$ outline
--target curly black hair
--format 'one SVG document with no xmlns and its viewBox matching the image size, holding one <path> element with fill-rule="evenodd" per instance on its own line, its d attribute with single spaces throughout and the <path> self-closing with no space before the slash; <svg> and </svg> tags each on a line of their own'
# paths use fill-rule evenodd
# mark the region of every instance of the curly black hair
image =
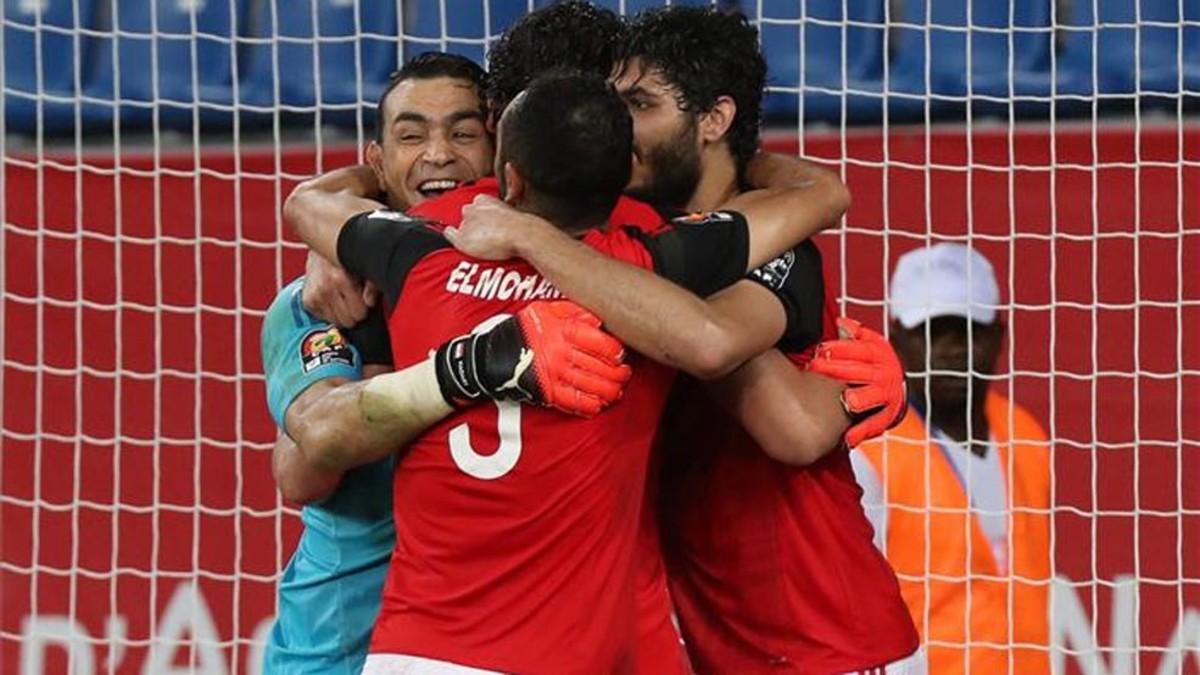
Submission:
<svg viewBox="0 0 1200 675">
<path fill-rule="evenodd" d="M 742 13 L 709 7 L 672 6 L 641 12 L 629 27 L 616 61 L 623 66 L 636 57 L 645 67 L 657 69 L 678 92 L 677 103 L 682 110 L 700 113 L 710 110 L 720 96 L 730 96 L 736 104 L 736 113 L 726 137 L 738 167 L 739 179 L 744 181 L 744 169 L 759 146 L 762 101 L 768 69 L 758 41 L 758 32 Z"/>
<path fill-rule="evenodd" d="M 488 52 L 489 74 L 487 92 L 489 103 L 497 114 L 537 76 L 553 68 L 569 69 L 605 77 L 610 73 L 619 44 L 625 33 L 625 21 L 612 11 L 581 0 L 567 0 L 529 13 L 508 28 Z"/>
<path fill-rule="evenodd" d="M 455 54 L 432 51 L 425 51 L 410 59 L 398 70 L 392 73 L 380 96 L 376 110 L 376 142 L 382 142 L 382 132 L 386 125 L 384 103 L 393 90 L 402 82 L 414 79 L 418 80 L 445 77 L 471 83 L 480 100 L 481 112 L 486 112 L 485 105 L 486 74 L 482 67 L 467 57 Z"/>
</svg>

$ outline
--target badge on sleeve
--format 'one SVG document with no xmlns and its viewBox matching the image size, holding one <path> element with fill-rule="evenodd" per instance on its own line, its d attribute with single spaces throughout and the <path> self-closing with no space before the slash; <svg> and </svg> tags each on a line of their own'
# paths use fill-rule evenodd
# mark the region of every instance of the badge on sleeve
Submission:
<svg viewBox="0 0 1200 675">
<path fill-rule="evenodd" d="M 760 283 L 772 290 L 778 290 L 783 287 L 796 261 L 795 251 L 789 250 L 782 255 L 751 272 L 750 275 Z"/>
<path fill-rule="evenodd" d="M 372 219 L 383 219 L 398 222 L 414 222 L 413 218 L 399 211 L 383 209 L 376 209 L 367 216 Z"/>
<path fill-rule="evenodd" d="M 300 354 L 304 372 L 309 373 L 314 369 L 326 364 L 341 364 L 353 367 L 353 352 L 348 342 L 336 326 L 330 328 L 313 330 L 305 336 L 300 345 Z"/>
<path fill-rule="evenodd" d="M 717 211 L 710 212 L 696 212 L 673 218 L 671 222 L 678 225 L 684 225 L 695 226 L 709 224 L 719 222 L 725 222 L 734 221 L 734 216 L 727 212 Z"/>
</svg>

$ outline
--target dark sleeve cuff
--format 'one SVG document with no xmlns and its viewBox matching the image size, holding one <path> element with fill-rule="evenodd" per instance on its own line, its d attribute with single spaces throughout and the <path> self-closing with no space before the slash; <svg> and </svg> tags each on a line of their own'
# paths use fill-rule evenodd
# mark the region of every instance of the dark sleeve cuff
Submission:
<svg viewBox="0 0 1200 675">
<path fill-rule="evenodd" d="M 391 346 L 383 304 L 379 301 L 366 318 L 353 327 L 344 330 L 347 338 L 358 349 L 364 365 L 393 365 Z"/>
<path fill-rule="evenodd" d="M 371 232 L 377 224 L 372 223 L 370 216 L 375 212 L 363 212 L 348 219 L 341 229 L 337 241 L 337 261 L 342 267 L 355 276 L 367 278 L 366 269 L 372 247 L 368 244 L 372 241 Z"/>
<path fill-rule="evenodd" d="M 749 252 L 749 234 L 746 219 L 738 212 L 720 211 L 703 214 L 694 214 L 671 220 L 671 228 L 656 234 L 647 234 L 631 229 L 631 234 L 642 241 L 652 257 L 656 273 L 703 297 L 729 286 L 743 277 L 746 271 Z"/>
<path fill-rule="evenodd" d="M 823 268 L 819 249 L 810 241 L 806 241 L 768 263 L 750 272 L 745 278 L 763 286 L 777 297 L 785 309 L 787 320 L 785 331 L 777 346 L 782 351 L 789 353 L 800 352 L 817 343 L 823 338 L 825 319 L 825 289 Z"/>
</svg>

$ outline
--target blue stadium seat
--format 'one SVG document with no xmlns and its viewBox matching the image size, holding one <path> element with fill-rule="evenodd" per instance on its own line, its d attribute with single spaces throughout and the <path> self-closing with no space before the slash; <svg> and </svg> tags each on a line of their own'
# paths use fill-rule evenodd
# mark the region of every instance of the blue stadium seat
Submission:
<svg viewBox="0 0 1200 675">
<path fill-rule="evenodd" d="M 793 0 L 765 0 L 762 4 L 762 19 L 759 26 L 769 70 L 768 81 L 771 86 L 785 89 L 768 95 L 764 104 L 765 117 L 776 121 L 797 116 L 799 101 L 803 100 L 805 118 L 836 122 L 842 118 L 842 99 L 846 98 L 846 117 L 849 122 L 876 119 L 881 115 L 884 19 L 884 0 L 809 0 L 801 5 Z M 794 92 L 803 86 L 802 97 Z M 843 67 L 843 40 L 845 44 L 845 62 Z"/>
<path fill-rule="evenodd" d="M 1200 19 L 1200 0 L 1167 1 L 1140 0 L 1140 52 L 1137 58 L 1140 92 L 1147 93 L 1178 95 L 1181 91 L 1181 83 L 1185 89 L 1189 80 L 1194 86 L 1200 76 L 1200 25 L 1195 25 Z M 1179 25 L 1182 20 L 1192 24 L 1183 29 L 1182 42 Z M 1181 75 L 1179 65 L 1182 60 L 1183 67 Z"/>
<path fill-rule="evenodd" d="M 390 73 L 396 69 L 398 51 L 396 3 L 392 1 L 346 0 L 264 0 L 256 4 L 253 37 L 244 51 L 247 69 L 240 93 L 241 102 L 259 113 L 271 113 L 278 104 L 294 112 L 310 111 L 320 106 L 324 119 L 339 122 L 354 120 L 363 108 L 373 108 Z"/>
<path fill-rule="evenodd" d="M 190 128 L 196 110 L 206 122 L 232 122 L 232 86 L 236 75 L 234 58 L 236 27 L 245 22 L 244 4 L 226 0 L 122 0 L 114 5 L 115 15 L 111 17 L 111 37 L 97 40 L 96 56 L 91 64 L 86 90 L 89 96 L 113 101 L 124 123 L 148 125 L 157 106 L 161 123 L 168 127 Z"/>
<path fill-rule="evenodd" d="M 76 30 L 81 27 L 90 28 L 93 24 L 94 6 L 92 0 L 44 0 L 39 20 L 35 8 L 38 4 L 17 0 L 3 0 L 3 41 L 5 77 L 4 112 L 7 130 L 21 133 L 36 133 L 39 116 L 45 132 L 63 132 L 74 125 L 79 91 L 76 86 Z M 87 64 L 90 59 L 91 42 L 86 39 L 78 39 L 78 62 Z M 39 59 L 41 76 L 39 82 Z"/>
<path fill-rule="evenodd" d="M 529 6 L 527 0 L 456 0 L 448 5 L 442 0 L 410 0 L 404 4 L 404 57 L 408 58 L 423 51 L 438 50 L 460 54 L 484 64 L 487 46 L 484 41 L 494 41 L 513 23 L 528 12 Z M 597 5 L 613 11 L 623 10 L 629 16 L 645 9 L 664 7 L 663 0 L 591 0 Z M 712 6 L 712 0 L 673 0 L 673 5 Z M 540 9 L 553 4 L 554 0 L 532 0 L 533 9 Z M 737 5 L 733 0 L 721 0 L 720 5 L 725 6 Z M 486 4 L 488 29 L 484 31 Z M 444 19 L 445 28 L 443 32 L 443 8 L 446 9 Z"/>
<path fill-rule="evenodd" d="M 895 49 L 888 89 L 895 93 L 952 97 L 979 96 L 1006 99 L 1013 95 L 1049 95 L 1049 83 L 1044 78 L 1022 77 L 1023 73 L 1047 72 L 1052 41 L 1050 28 L 1051 0 L 972 0 L 968 3 L 951 0 L 902 0 L 897 17 L 905 25 L 894 30 L 891 44 Z M 928 39 L 929 62 L 925 59 Z M 941 105 L 935 98 L 931 105 Z"/>
<path fill-rule="evenodd" d="M 1184 16 L 1187 23 L 1183 31 L 1183 46 L 1184 82 L 1185 90 L 1192 96 L 1200 97 L 1200 0 L 1186 0 L 1184 7 Z"/>
<path fill-rule="evenodd" d="M 437 50 L 460 54 L 483 64 L 486 50 L 484 38 L 496 38 L 513 22 L 526 13 L 528 7 L 523 3 L 504 2 L 495 0 L 471 0 L 455 4 L 452 11 L 445 11 L 445 25 L 443 30 L 442 2 L 438 0 L 417 0 L 406 5 L 404 16 L 404 58 L 408 59 L 424 51 Z M 484 30 L 484 2 L 488 4 L 488 32 Z"/>
<path fill-rule="evenodd" d="M 438 50 L 461 54 L 484 65 L 488 46 L 485 42 L 494 41 L 512 24 L 527 13 L 530 4 L 525 0 L 454 0 L 449 6 L 442 0 L 410 0 L 404 4 L 404 57 L 409 58 L 423 51 Z M 627 16 L 645 9 L 664 7 L 663 0 L 591 0 L 598 6 L 614 11 L 623 9 Z M 713 0 L 673 0 L 673 5 L 712 6 Z M 556 0 L 532 0 L 533 9 L 539 9 L 551 5 Z M 722 6 L 735 6 L 735 0 L 721 0 L 718 4 Z M 483 12 L 486 4 L 489 31 L 484 30 L 485 17 Z M 444 32 L 442 11 L 446 7 Z"/>
<path fill-rule="evenodd" d="M 1062 31 L 1059 53 L 1054 64 L 1056 94 L 1085 97 L 1141 93 L 1158 94 L 1178 94 L 1180 90 L 1179 60 L 1180 56 L 1179 5 L 1173 0 L 1095 0 L 1095 5 L 1089 0 L 1065 4 L 1056 21 Z M 1188 26 L 1183 29 L 1184 87 L 1188 81 L 1200 79 L 1200 28 Z M 1200 20 L 1200 0 L 1184 0 L 1182 17 L 1193 22 Z"/>
</svg>

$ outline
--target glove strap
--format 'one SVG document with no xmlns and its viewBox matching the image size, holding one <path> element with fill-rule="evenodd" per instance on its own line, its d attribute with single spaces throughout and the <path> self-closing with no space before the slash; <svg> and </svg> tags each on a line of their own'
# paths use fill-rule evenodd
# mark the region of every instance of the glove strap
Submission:
<svg viewBox="0 0 1200 675">
<path fill-rule="evenodd" d="M 435 368 L 439 387 L 443 397 L 448 404 L 456 408 L 463 408 L 468 406 L 483 396 L 483 389 L 479 381 L 475 356 L 476 342 L 479 337 L 475 333 L 454 338 L 443 344 L 437 351 L 435 357 Z"/>
</svg>

